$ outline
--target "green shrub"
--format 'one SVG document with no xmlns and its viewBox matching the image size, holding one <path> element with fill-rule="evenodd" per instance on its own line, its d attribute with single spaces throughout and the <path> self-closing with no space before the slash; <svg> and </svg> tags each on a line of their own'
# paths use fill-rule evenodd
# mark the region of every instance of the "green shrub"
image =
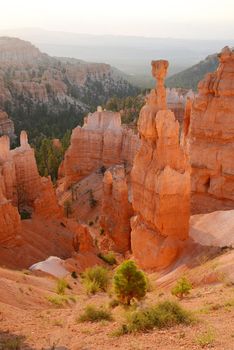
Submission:
<svg viewBox="0 0 234 350">
<path fill-rule="evenodd" d="M 20 215 L 22 221 L 23 220 L 31 219 L 32 216 L 31 213 L 25 210 L 21 210 L 23 211 L 20 211 Z"/>
<path fill-rule="evenodd" d="M 112 316 L 110 311 L 107 309 L 100 307 L 102 308 L 97 308 L 91 305 L 88 305 L 85 309 L 84 313 L 76 320 L 79 322 L 98 322 L 104 320 L 110 321 L 112 320 Z"/>
<path fill-rule="evenodd" d="M 103 176 L 106 170 L 106 167 L 105 166 L 101 166 L 99 170 L 99 171 Z"/>
<path fill-rule="evenodd" d="M 72 205 L 71 201 L 67 200 L 64 202 L 64 213 L 67 218 L 69 218 L 73 211 L 72 206 Z"/>
<path fill-rule="evenodd" d="M 192 322 L 192 318 L 189 312 L 183 309 L 178 303 L 170 301 L 164 301 L 152 307 L 150 307 L 127 314 L 127 320 L 126 324 L 122 325 L 118 331 L 118 335 L 135 332 L 145 332 L 150 330 L 154 328 L 166 328 L 171 327 L 177 324 L 189 324 Z"/>
<path fill-rule="evenodd" d="M 105 231 L 104 228 L 100 228 L 100 235 L 103 235 Z"/>
<path fill-rule="evenodd" d="M 107 269 L 101 266 L 93 266 L 95 267 L 88 268 L 85 270 L 82 276 L 84 285 L 88 294 L 94 294 L 100 290 L 106 291 L 109 284 L 110 276 L 109 278 L 109 273 Z"/>
<path fill-rule="evenodd" d="M 16 337 L 18 338 L 14 338 L 3 340 L 0 339 L 0 350 L 18 350 L 22 349 L 22 347 L 23 343 L 22 338 Z"/>
<path fill-rule="evenodd" d="M 91 189 L 87 192 L 89 192 L 89 202 L 90 208 L 93 208 L 97 206 L 98 202 L 94 197 L 92 189 Z"/>
<path fill-rule="evenodd" d="M 69 303 L 70 301 L 75 303 L 77 300 L 76 296 L 72 295 L 51 295 L 46 297 L 46 299 L 52 304 L 58 307 L 63 306 L 65 304 Z"/>
<path fill-rule="evenodd" d="M 86 291 L 86 292 L 88 295 L 93 294 L 95 294 L 101 290 L 100 286 L 99 285 L 96 281 L 84 280 L 84 284 Z"/>
<path fill-rule="evenodd" d="M 118 267 L 114 276 L 114 291 L 118 299 L 124 304 L 130 305 L 131 300 L 134 298 L 138 300 L 142 299 L 145 296 L 147 288 L 147 283 L 145 275 L 142 271 L 138 269 L 134 262 L 130 260 L 127 260 Z"/>
<path fill-rule="evenodd" d="M 189 294 L 191 289 L 192 289 L 192 285 L 191 284 L 186 277 L 182 277 L 182 278 L 178 280 L 176 284 L 171 290 L 172 295 L 174 295 L 179 298 L 181 299 L 185 296 Z"/>
<path fill-rule="evenodd" d="M 64 295 L 65 293 L 66 288 L 69 288 L 69 286 L 66 280 L 61 278 L 62 279 L 59 279 L 57 280 L 56 291 L 57 294 Z"/>
<path fill-rule="evenodd" d="M 98 256 L 100 258 L 105 262 L 109 264 L 110 265 L 115 265 L 117 262 L 115 256 L 113 252 L 108 252 L 107 254 L 99 253 Z"/>
<path fill-rule="evenodd" d="M 215 341 L 215 334 L 213 330 L 212 329 L 208 329 L 208 330 L 200 334 L 195 338 L 195 342 L 202 347 L 208 346 L 209 345 L 213 345 Z"/>
<path fill-rule="evenodd" d="M 78 277 L 78 276 L 76 271 L 72 271 L 71 273 L 71 277 L 75 279 L 79 278 Z"/>
<path fill-rule="evenodd" d="M 110 300 L 109 305 L 110 308 L 114 308 L 118 306 L 119 305 L 119 301 L 115 299 L 111 299 L 113 300 Z"/>
</svg>

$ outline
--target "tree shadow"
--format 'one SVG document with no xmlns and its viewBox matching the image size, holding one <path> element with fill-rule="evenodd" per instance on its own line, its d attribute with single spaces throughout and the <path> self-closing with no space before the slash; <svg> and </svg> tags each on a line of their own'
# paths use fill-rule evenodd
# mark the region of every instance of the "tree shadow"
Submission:
<svg viewBox="0 0 234 350">
<path fill-rule="evenodd" d="M 26 337 L 22 335 L 19 335 L 13 334 L 8 331 L 1 331 L 0 329 L 0 350 L 35 350 L 37 349 L 33 348 L 27 344 Z"/>
<path fill-rule="evenodd" d="M 37 348 L 32 347 L 31 345 L 27 344 L 27 340 L 25 336 L 23 335 L 18 335 L 11 333 L 8 331 L 1 331 L 0 329 L 0 350 L 38 350 L 38 346 Z M 57 345 L 52 343 L 45 347 L 42 347 L 41 350 L 70 350 L 70 349 L 64 346 Z"/>
</svg>

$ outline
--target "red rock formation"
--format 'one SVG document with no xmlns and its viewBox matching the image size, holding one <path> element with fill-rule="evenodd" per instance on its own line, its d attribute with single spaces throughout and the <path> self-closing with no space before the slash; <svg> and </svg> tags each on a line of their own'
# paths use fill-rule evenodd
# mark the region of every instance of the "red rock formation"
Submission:
<svg viewBox="0 0 234 350">
<path fill-rule="evenodd" d="M 165 98 L 165 89 L 162 83 L 165 77 L 168 64 L 163 61 L 153 61 L 153 75 L 160 78 L 160 83 L 156 88 L 156 90 L 152 90 L 146 105 L 141 110 L 138 124 L 138 128 L 141 138 L 141 147 L 135 158 L 132 171 L 132 185 L 133 205 L 136 215 L 132 220 L 131 244 L 134 257 L 143 268 L 163 268 L 167 266 L 178 256 L 184 241 L 188 236 L 190 209 L 190 169 L 188 163 L 187 158 L 179 144 L 179 124 L 174 115 L 171 111 L 166 109 Z"/>
<path fill-rule="evenodd" d="M 0 136 L 3 135 L 7 135 L 11 138 L 13 139 L 15 137 L 14 132 L 14 124 L 12 120 L 8 117 L 7 113 L 1 110 L 0 111 Z"/>
<path fill-rule="evenodd" d="M 6 200 L 2 194 L 1 193 L 0 206 L 0 244 L 3 245 L 7 245 L 7 244 L 12 241 L 14 245 L 15 244 L 17 239 L 21 232 L 21 223 L 19 214 L 17 208 L 16 208 L 12 205 L 10 201 Z"/>
<path fill-rule="evenodd" d="M 219 56 L 219 65 L 217 71 L 209 74 L 199 83 L 198 87 L 199 93 L 193 104 L 191 114 L 191 118 L 188 143 L 189 141 L 190 160 L 192 168 L 192 191 L 195 193 L 203 193 L 207 196 L 211 195 L 215 198 L 222 199 L 228 199 L 234 201 L 234 87 L 233 83 L 234 69 L 234 52 L 227 47 L 225 47 Z"/>
<path fill-rule="evenodd" d="M 126 163 L 132 164 L 134 156 L 139 145 L 139 141 L 138 136 L 134 134 L 131 130 L 122 129 L 121 124 L 121 118 L 119 113 L 103 111 L 98 111 L 89 115 L 85 120 L 84 125 L 82 128 L 78 126 L 73 130 L 71 138 L 71 144 L 67 151 L 59 172 L 61 176 L 65 176 L 66 186 L 68 187 L 71 183 L 79 181 L 82 178 L 88 175 L 102 166 L 108 167 L 115 164 Z"/>
<path fill-rule="evenodd" d="M 41 180 L 38 171 L 34 153 L 34 149 L 32 149 L 28 143 L 27 135 L 25 131 L 22 131 L 20 137 L 20 147 L 10 151 L 13 157 L 13 161 L 15 166 L 16 183 L 18 202 L 18 207 L 33 206 L 34 201 L 37 197 L 40 191 L 40 185 Z"/>
<path fill-rule="evenodd" d="M 130 249 L 130 218 L 133 214 L 132 204 L 129 202 L 128 187 L 124 166 L 119 165 L 109 168 L 105 173 L 103 180 L 103 189 L 102 206 L 100 224 L 104 230 L 105 234 L 109 236 L 115 244 L 114 249 L 121 253 L 125 252 Z"/>
<path fill-rule="evenodd" d="M 73 237 L 73 247 L 76 252 L 83 253 L 89 252 L 90 253 L 95 253 L 97 249 L 95 248 L 93 239 L 90 233 L 89 228 L 88 226 L 81 224 L 79 224 L 73 220 L 67 220 L 66 225 L 69 230 L 73 232 L 74 236 Z"/>
<path fill-rule="evenodd" d="M 34 209 L 36 214 L 43 217 L 47 219 L 52 218 L 61 218 L 63 215 L 63 210 L 58 204 L 57 200 L 51 179 L 49 178 L 44 177 L 40 179 L 40 190 L 33 204 Z"/>
<path fill-rule="evenodd" d="M 31 208 L 35 208 L 37 214 L 39 214 L 45 217 L 51 216 L 52 217 L 57 217 L 61 215 L 61 211 L 58 206 L 57 201 L 51 180 L 48 178 L 41 178 L 38 172 L 34 151 L 28 143 L 27 135 L 25 131 L 22 131 L 20 137 L 20 147 L 10 151 L 10 144 L 8 135 L 0 138 L 0 184 L 3 195 L 6 199 L 12 201 L 12 204 L 20 209 L 31 207 Z"/>
</svg>

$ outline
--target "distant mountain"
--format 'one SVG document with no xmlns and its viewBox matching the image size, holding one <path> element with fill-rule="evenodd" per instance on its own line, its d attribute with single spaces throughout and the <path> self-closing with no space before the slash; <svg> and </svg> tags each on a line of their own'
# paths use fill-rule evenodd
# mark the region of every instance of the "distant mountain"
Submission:
<svg viewBox="0 0 234 350">
<path fill-rule="evenodd" d="M 18 134 L 20 130 L 26 129 L 32 138 L 42 135 L 58 137 L 62 136 L 67 129 L 71 129 L 76 125 L 82 122 L 84 114 L 95 109 L 100 104 L 104 104 L 111 96 L 123 97 L 136 94 L 139 90 L 126 80 L 127 76 L 123 73 L 107 64 L 99 63 L 90 63 L 73 58 L 68 58 L 52 57 L 43 53 L 29 42 L 15 38 L 5 37 L 0 37 L 0 108 L 6 111 L 12 118 L 15 124 L 16 133 Z"/>
<path fill-rule="evenodd" d="M 183 71 L 171 76 L 167 78 L 166 83 L 167 87 L 183 88 L 197 90 L 197 86 L 199 81 L 202 80 L 205 74 L 211 72 L 215 71 L 218 65 L 218 61 L 217 54 L 212 54 L 214 55 L 209 55 L 205 60 L 201 61 L 197 64 Z"/>
<path fill-rule="evenodd" d="M 2 31 L 0 29 L 0 35 L 15 36 L 31 42 L 44 52 L 50 55 L 55 56 L 72 57 L 91 62 L 104 62 L 119 69 L 129 75 L 132 83 L 144 88 L 149 88 L 155 84 L 152 78 L 150 64 L 151 60 L 163 58 L 169 60 L 169 75 L 175 74 L 195 64 L 209 55 L 220 51 L 225 45 L 234 46 L 234 40 L 205 40 L 166 38 L 104 35 L 94 35 L 43 30 L 39 28 L 20 28 Z"/>
</svg>

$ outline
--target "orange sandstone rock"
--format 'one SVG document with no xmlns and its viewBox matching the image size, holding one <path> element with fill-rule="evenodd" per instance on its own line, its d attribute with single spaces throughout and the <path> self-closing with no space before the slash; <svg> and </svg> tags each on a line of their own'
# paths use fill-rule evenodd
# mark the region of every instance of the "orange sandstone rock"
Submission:
<svg viewBox="0 0 234 350">
<path fill-rule="evenodd" d="M 160 82 L 155 90 L 152 91 L 146 105 L 141 110 L 138 124 L 138 128 L 141 139 L 141 147 L 135 158 L 131 175 L 132 183 L 133 208 L 137 214 L 132 220 L 131 243 L 133 254 L 140 265 L 145 268 L 163 268 L 169 265 L 179 254 L 184 242 L 188 238 L 190 207 L 190 167 L 185 153 L 179 143 L 179 124 L 174 115 L 171 111 L 166 109 L 165 100 L 165 90 L 162 85 L 166 72 L 167 64 L 163 61 L 153 61 L 153 75 L 160 78 Z"/>
<path fill-rule="evenodd" d="M 75 220 L 69 219 L 66 223 L 66 227 L 74 234 L 73 239 L 73 247 L 76 252 L 84 253 L 87 252 L 92 252 L 92 253 L 96 252 L 96 249 L 94 245 L 93 239 L 89 230 L 89 227 L 85 225 L 77 223 Z"/>
<path fill-rule="evenodd" d="M 14 124 L 12 120 L 8 117 L 7 113 L 1 110 L 0 111 L 0 135 L 8 135 L 10 138 L 14 138 L 15 137 L 14 132 Z"/>
<path fill-rule="evenodd" d="M 216 72 L 207 74 L 198 86 L 199 93 L 193 104 L 191 115 L 191 119 L 188 140 L 189 144 L 190 160 L 192 168 L 192 191 L 195 193 L 203 193 L 214 196 L 216 198 L 234 200 L 234 86 L 233 82 L 234 72 L 234 52 L 227 47 L 225 47 L 219 56 L 219 65 Z"/>
<path fill-rule="evenodd" d="M 58 205 L 58 203 L 51 179 L 49 178 L 43 177 L 42 179 L 41 177 L 40 187 L 40 191 L 37 196 L 33 204 L 34 209 L 36 214 L 40 216 L 42 216 L 47 219 L 52 218 L 60 218 L 63 216 L 63 212 L 62 208 Z"/>
<path fill-rule="evenodd" d="M 28 143 L 27 135 L 25 131 L 22 131 L 20 137 L 20 147 L 10 150 L 9 136 L 4 136 L 0 138 L 0 183 L 1 191 L 5 199 L 12 201 L 12 204 L 20 209 L 29 208 L 35 208 L 37 214 L 47 217 L 56 217 L 61 216 L 61 210 L 58 206 L 56 196 L 50 178 L 41 178 L 38 172 L 34 151 Z"/>
<path fill-rule="evenodd" d="M 75 182 L 90 174 L 94 171 L 103 166 L 108 167 L 116 164 L 127 163 L 132 164 L 134 156 L 139 146 L 139 138 L 130 130 L 123 129 L 121 126 L 121 118 L 120 113 L 104 111 L 98 110 L 97 112 L 88 115 L 85 119 L 83 127 L 76 127 L 72 133 L 70 146 L 66 152 L 64 161 L 60 168 L 59 175 L 65 177 L 66 187 Z"/>
<path fill-rule="evenodd" d="M 3 198 L 0 201 L 0 244 L 6 244 L 10 241 L 13 241 L 13 243 L 16 243 L 17 236 L 19 236 L 21 232 L 21 223 L 19 214 L 17 208 L 14 207 L 11 203 L 11 202 Z"/>
<path fill-rule="evenodd" d="M 106 171 L 103 180 L 103 191 L 102 206 L 100 224 L 104 231 L 111 239 L 115 243 L 114 249 L 121 253 L 125 252 L 130 249 L 130 218 L 133 214 L 132 205 L 129 200 L 128 186 L 124 166 L 118 165 L 110 168 Z"/>
</svg>

